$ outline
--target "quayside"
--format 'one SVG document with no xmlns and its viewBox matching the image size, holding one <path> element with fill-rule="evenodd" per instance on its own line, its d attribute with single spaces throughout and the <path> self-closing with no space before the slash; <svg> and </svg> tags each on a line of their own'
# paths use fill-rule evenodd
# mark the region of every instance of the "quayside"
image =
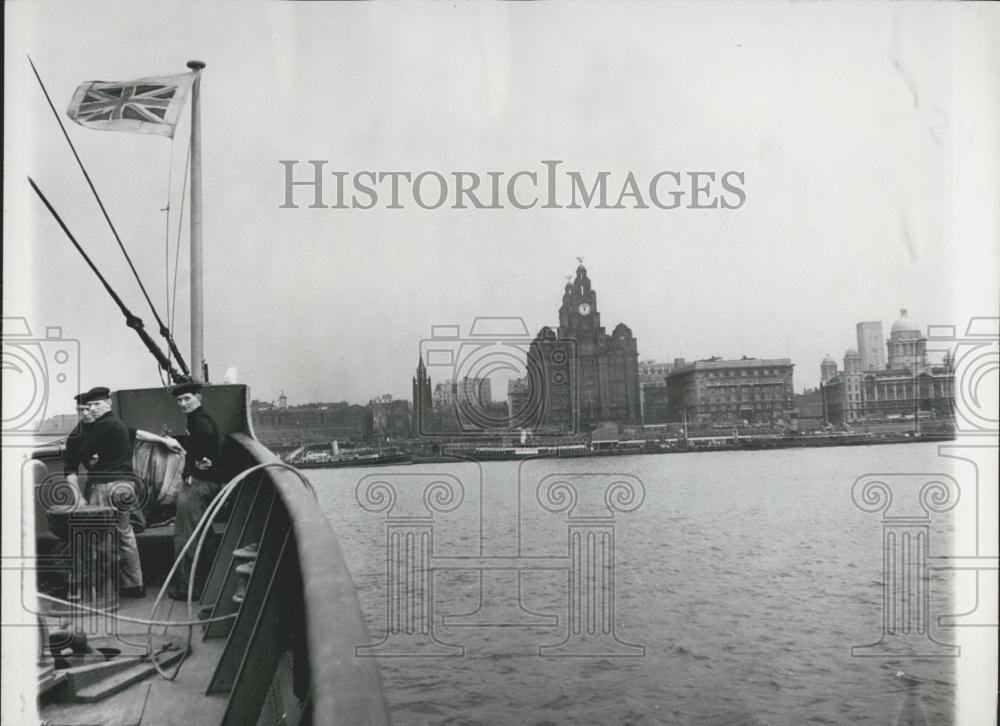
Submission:
<svg viewBox="0 0 1000 726">
<path fill-rule="evenodd" d="M 204 385 L 204 407 L 212 413 L 223 439 L 222 464 L 228 478 L 245 474 L 208 534 L 203 562 L 208 574 L 199 600 L 190 602 L 194 622 L 186 655 L 189 627 L 162 625 L 189 621 L 188 603 L 164 597 L 152 618 L 159 623 L 151 629 L 145 624 L 173 560 L 172 526 L 154 527 L 137 535 L 147 591 L 144 599 L 123 599 L 108 582 L 100 557 L 114 537 L 109 508 L 69 504 L 59 447 L 35 451 L 29 466 L 36 535 L 40 642 L 38 674 L 40 718 L 51 726 L 109 725 L 200 726 L 204 724 L 389 724 L 376 661 L 355 656 L 355 647 L 368 642 L 353 583 L 333 532 L 307 480 L 256 440 L 251 426 L 246 385 Z M 123 390 L 113 395 L 113 409 L 128 426 L 150 431 L 184 431 L 184 418 L 166 388 Z M 81 599 L 66 600 L 70 580 Z M 169 675 L 180 665 L 176 679 L 165 679 L 156 668 Z"/>
</svg>

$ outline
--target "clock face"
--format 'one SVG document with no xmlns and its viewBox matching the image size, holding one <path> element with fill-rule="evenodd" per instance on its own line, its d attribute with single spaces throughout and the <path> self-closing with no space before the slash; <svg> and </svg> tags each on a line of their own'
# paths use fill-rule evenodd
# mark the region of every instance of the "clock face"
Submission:
<svg viewBox="0 0 1000 726">
<path fill-rule="evenodd" d="M 589 315 L 591 311 L 591 307 L 589 303 L 583 302 L 578 305 L 578 311 L 580 315 L 585 316 Z"/>
</svg>

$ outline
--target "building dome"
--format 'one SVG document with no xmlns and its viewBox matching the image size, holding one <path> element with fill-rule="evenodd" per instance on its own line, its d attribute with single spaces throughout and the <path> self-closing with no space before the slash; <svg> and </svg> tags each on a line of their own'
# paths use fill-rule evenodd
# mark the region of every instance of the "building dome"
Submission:
<svg viewBox="0 0 1000 726">
<path fill-rule="evenodd" d="M 904 332 L 920 332 L 920 326 L 908 317 L 907 309 L 903 308 L 900 312 L 900 317 L 892 324 L 891 331 L 892 334 Z"/>
<path fill-rule="evenodd" d="M 829 353 L 822 359 L 822 365 L 836 365 L 836 361 L 831 357 Z"/>
<path fill-rule="evenodd" d="M 860 358 L 860 355 L 857 350 L 853 348 L 849 348 L 845 353 L 844 358 Z"/>
</svg>

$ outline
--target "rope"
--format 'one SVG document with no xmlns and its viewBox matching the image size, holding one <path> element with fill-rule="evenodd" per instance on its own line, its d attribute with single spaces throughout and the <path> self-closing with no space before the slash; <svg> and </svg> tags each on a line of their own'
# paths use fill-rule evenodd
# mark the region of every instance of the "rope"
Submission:
<svg viewBox="0 0 1000 726">
<path fill-rule="evenodd" d="M 143 342 L 162 368 L 168 372 L 175 381 L 188 380 L 188 375 L 183 375 L 177 372 L 157 345 L 144 329 L 143 321 L 131 312 L 98 269 L 68 228 L 54 208 L 29 175 L 28 180 L 32 188 L 96 276 L 113 299 L 126 319 L 126 324 L 135 330 Z"/>
<path fill-rule="evenodd" d="M 176 571 L 196 536 L 198 541 L 191 566 L 187 590 L 188 618 L 196 624 L 207 621 L 193 620 L 193 597 L 195 576 L 203 545 L 209 531 L 211 523 L 234 490 L 240 484 L 252 473 L 273 467 L 283 468 L 293 471 L 315 498 L 315 491 L 308 479 L 292 466 L 280 461 L 262 463 L 246 469 L 235 476 L 228 482 L 214 499 L 200 519 L 175 561 L 164 582 L 152 606 L 149 617 L 151 622 L 163 598 Z M 185 655 L 180 658 L 172 674 L 166 674 L 154 658 L 151 661 L 158 673 L 167 680 L 175 680 L 188 653 L 193 639 L 193 625 L 188 625 L 188 631 Z M 147 649 L 152 650 L 153 624 L 148 624 L 147 629 Z"/>
<path fill-rule="evenodd" d="M 173 340 L 169 335 L 169 330 L 164 324 L 151 300 L 125 247 L 92 181 L 81 160 L 69 135 L 33 62 L 29 56 L 29 63 L 41 87 L 46 99 L 81 170 L 127 262 L 160 328 L 160 333 L 167 341 L 169 347 L 174 353 L 179 365 L 186 376 L 190 373 Z"/>
<path fill-rule="evenodd" d="M 143 625 L 168 627 L 177 626 L 191 626 L 219 622 L 236 618 L 239 613 L 232 613 L 224 616 L 190 621 L 159 621 L 120 615 L 112 611 L 88 606 L 40 593 L 36 593 L 37 597 L 46 601 L 65 606 L 85 612 L 109 617 L 119 621 Z M 46 616 L 50 613 L 41 613 Z"/>
</svg>

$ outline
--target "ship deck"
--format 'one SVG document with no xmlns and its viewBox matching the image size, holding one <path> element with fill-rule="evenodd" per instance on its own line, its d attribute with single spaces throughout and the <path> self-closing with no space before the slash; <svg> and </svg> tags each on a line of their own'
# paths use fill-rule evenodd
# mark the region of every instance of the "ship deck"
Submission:
<svg viewBox="0 0 1000 726">
<path fill-rule="evenodd" d="M 55 670 L 54 678 L 57 682 L 44 699 L 39 715 L 48 726 L 136 726 L 144 724 L 188 726 L 221 722 L 228 700 L 228 693 L 205 694 L 226 643 L 225 637 L 203 640 L 204 626 L 194 626 L 190 651 L 174 680 L 167 680 L 157 673 L 146 658 L 147 625 L 93 614 L 71 614 L 59 605 L 43 605 L 44 619 L 50 630 L 68 625 L 87 634 L 91 648 L 112 648 L 122 652 L 107 660 L 102 656 L 70 657 L 72 668 Z M 187 626 L 157 626 L 153 628 L 153 647 L 165 672 L 172 673 L 187 637 Z M 165 572 L 157 572 L 159 582 L 146 584 L 146 597 L 139 599 L 119 598 L 116 615 L 147 621 Z M 145 566 L 148 554 L 157 550 L 172 552 L 172 525 L 147 529 L 137 535 Z M 156 621 L 184 622 L 189 620 L 187 602 L 163 598 L 154 617 Z M 86 670 L 89 665 L 105 671 L 99 675 L 84 675 L 74 684 L 71 671 Z M 198 618 L 200 607 L 196 600 L 193 605 L 194 619 Z"/>
<path fill-rule="evenodd" d="M 43 722 L 51 726 L 136 726 L 152 724 L 167 726 L 191 726 L 221 722 L 227 703 L 228 693 L 205 695 L 206 687 L 212 676 L 225 644 L 225 639 L 202 640 L 203 626 L 195 626 L 191 652 L 183 662 L 176 680 L 168 681 L 154 671 L 111 695 L 93 702 L 64 702 L 46 703 L 39 712 Z M 105 620 L 101 615 L 76 622 L 92 633 L 95 624 L 102 634 L 90 636 L 89 643 L 94 647 L 113 647 L 123 652 L 106 662 L 120 658 L 129 661 L 126 670 L 106 675 L 102 683 L 106 690 L 112 690 L 128 679 L 128 671 L 139 678 L 144 660 L 139 655 L 146 645 L 147 627 L 137 623 Z M 159 657 L 166 660 L 164 670 L 169 673 L 174 670 L 179 647 L 183 647 L 187 632 L 185 627 L 156 626 L 154 630 L 154 650 L 169 642 L 174 646 Z M 116 614 L 132 618 L 148 619 L 156 591 L 150 588 L 145 599 L 121 600 Z M 188 620 L 187 603 L 164 599 L 156 615 L 156 620 L 180 622 Z M 50 624 L 57 623 L 59 617 L 49 617 Z M 105 624 L 118 623 L 109 629 Z"/>
</svg>

